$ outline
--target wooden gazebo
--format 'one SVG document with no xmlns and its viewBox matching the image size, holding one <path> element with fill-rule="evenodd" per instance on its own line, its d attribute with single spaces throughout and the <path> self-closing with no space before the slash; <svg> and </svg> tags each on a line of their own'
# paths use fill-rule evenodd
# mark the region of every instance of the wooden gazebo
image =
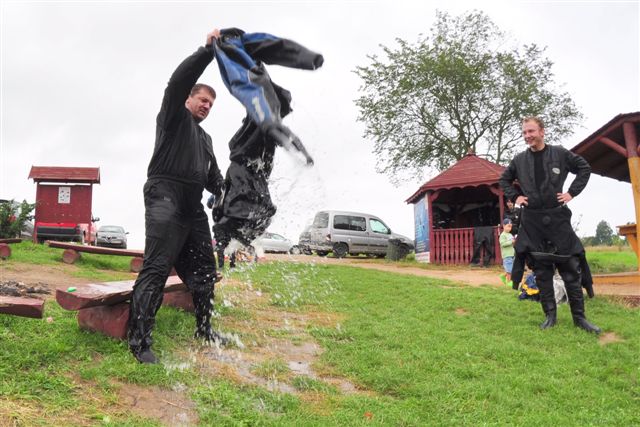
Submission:
<svg viewBox="0 0 640 427">
<path fill-rule="evenodd" d="M 416 259 L 425 259 L 421 251 L 429 252 L 429 260 L 434 263 L 453 264 L 468 264 L 473 254 L 474 244 L 474 231 L 479 227 L 493 227 L 495 262 L 501 263 L 498 239 L 500 231 L 499 225 L 504 215 L 504 195 L 498 183 L 505 167 L 481 158 L 473 154 L 468 154 L 451 167 L 421 186 L 406 202 L 415 205 L 416 227 Z M 419 217 L 426 219 L 426 233 L 421 233 L 418 228 L 420 223 Z M 422 234 L 429 237 L 426 244 L 421 244 L 418 237 Z"/>
<path fill-rule="evenodd" d="M 580 155 L 588 161 L 594 173 L 631 184 L 632 193 L 635 209 L 635 223 L 618 226 L 619 234 L 626 237 L 635 252 L 638 259 L 638 271 L 631 274 L 605 275 L 594 276 L 594 283 L 633 283 L 640 284 L 640 254 L 637 237 L 640 232 L 640 141 L 637 137 L 640 133 L 640 112 L 624 114 L 619 114 L 576 146 L 570 150 Z"/>
</svg>

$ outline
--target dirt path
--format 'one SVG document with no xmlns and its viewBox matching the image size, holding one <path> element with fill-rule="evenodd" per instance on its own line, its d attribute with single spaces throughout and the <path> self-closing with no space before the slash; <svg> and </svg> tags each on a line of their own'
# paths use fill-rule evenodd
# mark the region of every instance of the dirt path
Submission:
<svg viewBox="0 0 640 427">
<path fill-rule="evenodd" d="M 411 267 L 389 263 L 381 263 L 364 258 L 353 258 L 349 257 L 340 259 L 329 257 L 324 257 L 301 255 L 267 254 L 266 261 L 284 261 L 322 264 L 345 265 L 411 275 L 451 280 L 473 286 L 487 285 L 499 287 L 503 286 L 499 278 L 502 271 L 499 267 L 483 268 L 475 268 L 460 266 L 442 267 L 437 269 L 433 268 L 425 269 L 417 267 Z M 597 295 L 630 296 L 640 298 L 640 286 L 629 284 L 618 284 L 614 285 L 595 285 L 594 290 Z"/>
</svg>

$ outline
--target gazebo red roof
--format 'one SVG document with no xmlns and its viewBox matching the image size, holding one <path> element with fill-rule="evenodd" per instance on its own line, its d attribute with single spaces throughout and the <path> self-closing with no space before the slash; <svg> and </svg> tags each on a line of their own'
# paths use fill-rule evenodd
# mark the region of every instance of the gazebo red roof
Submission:
<svg viewBox="0 0 640 427">
<path fill-rule="evenodd" d="M 64 167 L 42 166 L 32 166 L 28 179 L 34 179 L 34 182 L 39 182 L 43 181 L 47 182 L 90 183 L 100 183 L 100 173 L 99 168 L 85 167 Z"/>
<path fill-rule="evenodd" d="M 603 176 L 630 183 L 628 160 L 628 146 L 638 154 L 635 140 L 640 133 L 640 112 L 633 113 L 620 114 L 615 117 L 573 148 L 571 151 L 584 157 L 590 164 L 593 172 Z M 625 123 L 627 123 L 627 135 L 625 138 Z M 635 131 L 635 135 L 631 135 Z"/>
<path fill-rule="evenodd" d="M 496 184 L 506 167 L 500 165 L 479 157 L 474 154 L 468 154 L 449 168 L 421 186 L 415 193 L 406 200 L 406 203 L 413 203 L 426 192 L 439 190 L 456 188 L 473 187 Z"/>
</svg>

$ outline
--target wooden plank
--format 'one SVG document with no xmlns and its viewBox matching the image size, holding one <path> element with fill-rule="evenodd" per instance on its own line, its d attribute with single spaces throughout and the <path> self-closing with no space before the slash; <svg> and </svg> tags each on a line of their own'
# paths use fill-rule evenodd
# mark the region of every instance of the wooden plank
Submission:
<svg viewBox="0 0 640 427">
<path fill-rule="evenodd" d="M 0 243 L 10 244 L 14 243 L 18 243 L 22 242 L 22 239 L 20 238 L 7 238 L 5 239 L 0 239 Z"/>
<path fill-rule="evenodd" d="M 84 252 L 97 254 L 114 255 L 124 256 L 141 257 L 144 255 L 144 252 L 140 250 L 131 250 L 108 248 L 93 246 L 88 246 L 65 242 L 51 241 L 47 241 L 46 244 L 51 247 L 63 249 L 69 249 L 74 250 L 80 252 Z"/>
<path fill-rule="evenodd" d="M 25 317 L 36 318 L 42 318 L 44 313 L 44 300 L 39 299 L 7 296 L 0 296 L 0 313 L 8 314 Z"/>
<path fill-rule="evenodd" d="M 107 336 L 118 339 L 126 339 L 127 335 L 129 314 L 129 303 L 120 303 L 115 305 L 91 307 L 78 310 L 78 315 L 77 319 L 79 327 L 84 330 L 101 333 Z"/>
<path fill-rule="evenodd" d="M 11 249 L 9 245 L 5 243 L 0 243 L 0 259 L 4 260 L 9 258 L 11 255 Z"/>
<path fill-rule="evenodd" d="M 119 281 L 77 285 L 73 291 L 69 291 L 68 288 L 56 288 L 56 299 L 60 306 L 67 310 L 78 310 L 84 308 L 116 304 L 129 300 L 132 292 L 135 281 L 132 280 L 128 281 Z M 178 276 L 169 276 L 165 285 L 164 292 L 170 292 L 187 289 Z"/>
</svg>

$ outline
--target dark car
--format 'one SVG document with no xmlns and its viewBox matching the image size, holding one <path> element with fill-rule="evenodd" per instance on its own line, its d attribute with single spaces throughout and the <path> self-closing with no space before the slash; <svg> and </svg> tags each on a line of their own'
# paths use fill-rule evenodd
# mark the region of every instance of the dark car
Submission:
<svg viewBox="0 0 640 427">
<path fill-rule="evenodd" d="M 124 228 L 120 226 L 110 225 L 106 225 L 100 227 L 97 232 L 96 245 L 102 247 L 113 247 L 117 248 L 126 249 L 127 247 L 127 239 L 126 235 L 129 234 Z"/>
</svg>

